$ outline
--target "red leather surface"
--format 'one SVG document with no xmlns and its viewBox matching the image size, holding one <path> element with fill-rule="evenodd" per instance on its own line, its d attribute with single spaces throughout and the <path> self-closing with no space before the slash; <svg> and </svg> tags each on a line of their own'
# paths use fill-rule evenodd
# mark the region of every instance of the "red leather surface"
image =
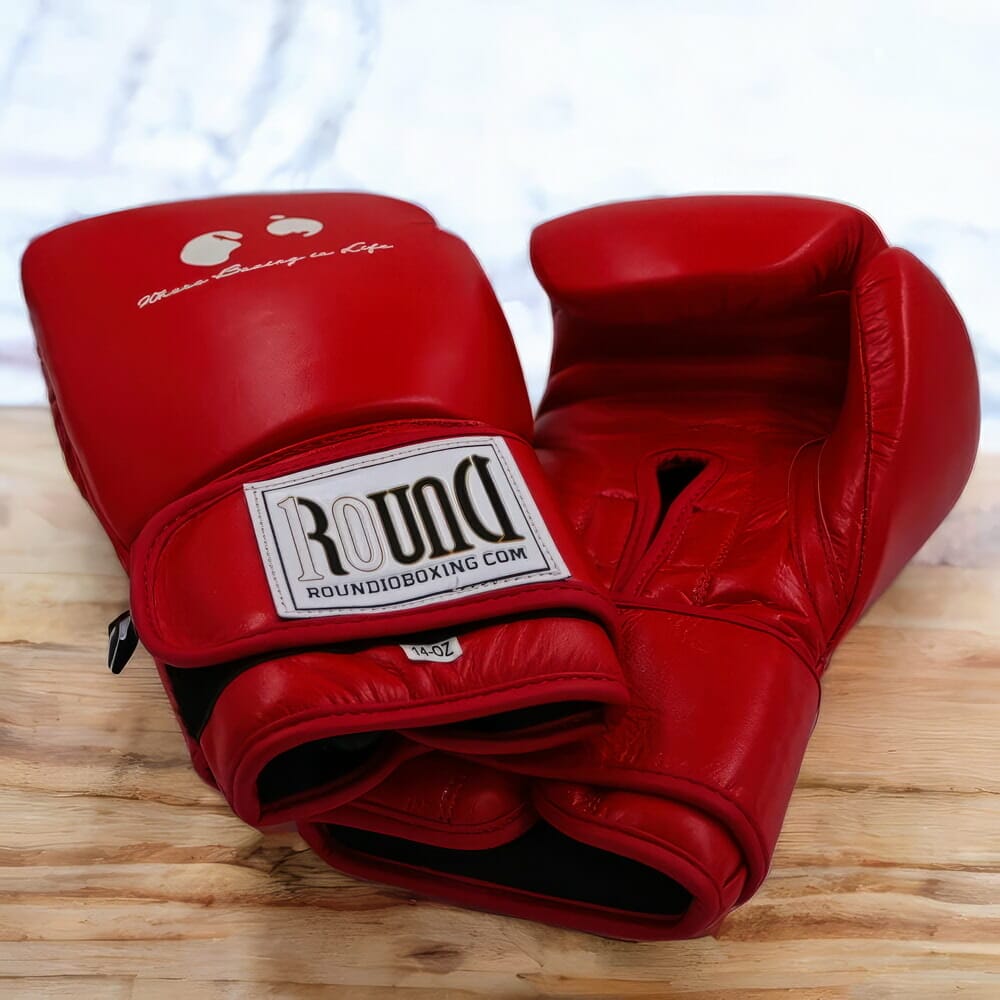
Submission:
<svg viewBox="0 0 1000 1000">
<path fill-rule="evenodd" d="M 377 195 L 312 193 L 239 196 L 146 207 L 75 223 L 37 238 L 23 256 L 24 288 L 67 462 L 130 573 L 133 619 L 169 687 L 168 665 L 193 669 L 262 657 L 219 690 L 197 743 L 187 734 L 198 771 L 219 785 L 239 814 L 251 822 L 276 822 L 349 799 L 415 751 L 392 738 L 356 777 L 280 803 L 260 803 L 256 779 L 269 760 L 303 744 L 348 734 L 410 726 L 443 727 L 475 717 L 558 702 L 622 703 L 626 696 L 609 635 L 614 612 L 574 548 L 529 445 L 531 414 L 513 343 L 497 301 L 471 251 L 418 207 Z M 461 592 L 427 608 L 323 618 L 282 619 L 276 611 L 242 491 L 243 484 L 408 443 L 483 434 L 503 435 L 571 576 L 484 594 Z M 499 734 L 482 741 L 441 731 L 438 743 L 468 750 L 537 748 L 580 736 L 594 721 L 571 708 L 561 728 Z M 464 653 L 456 663 L 412 662 L 395 642 L 428 629 L 460 632 Z M 357 643 L 350 653 L 328 647 L 348 641 Z"/>
<path fill-rule="evenodd" d="M 339 808 L 336 813 L 338 822 L 357 828 L 413 839 L 447 848 L 483 850 L 507 843 L 529 830 L 536 820 L 526 779 L 511 772 L 489 771 L 481 765 L 459 758 L 433 753 L 418 757 L 398 769 L 383 782 L 363 796 Z"/>
<path fill-rule="evenodd" d="M 533 802 L 541 817 L 568 836 L 668 874 L 692 893 L 687 910 L 658 917 L 511 890 L 477 880 L 409 869 L 338 849 L 335 826 L 311 832 L 314 842 L 339 866 L 467 903 L 622 937 L 661 938 L 706 934 L 764 878 L 818 707 L 820 678 L 838 641 L 911 557 L 955 502 L 969 475 L 977 444 L 979 415 L 976 373 L 964 324 L 938 280 L 909 253 L 888 247 L 870 218 L 846 206 L 803 198 L 705 197 L 608 205 L 539 226 L 532 238 L 532 263 L 554 306 L 555 344 L 549 386 L 536 422 L 536 447 L 599 576 L 622 610 L 623 658 L 633 702 L 611 716 L 606 734 L 585 744 L 498 763 L 535 775 Z M 664 498 L 657 477 L 680 463 L 694 476 L 682 493 Z"/>
<path fill-rule="evenodd" d="M 445 417 L 478 421 L 530 437 L 532 415 L 521 385 L 516 355 L 496 299 L 464 242 L 438 229 L 430 215 L 415 205 L 379 196 L 312 193 L 237 196 L 157 205 L 84 220 L 43 235 L 31 243 L 23 259 L 24 292 L 36 326 L 40 354 L 92 503 L 113 537 L 127 547 L 153 514 L 197 487 L 259 457 L 317 435 L 403 417 Z M 257 264 L 331 250 L 333 255 L 211 280 L 217 268 L 187 266 L 178 255 L 191 237 L 213 231 L 242 233 L 241 246 L 217 267 Z M 312 236 L 274 236 L 265 229 L 274 214 L 321 220 L 325 229 Z M 209 282 L 141 308 L 136 304 L 152 291 L 173 289 L 196 280 Z M 357 243 L 393 245 L 390 251 L 339 253 Z M 471 337 L 477 351 L 455 349 Z M 427 342 L 449 347 L 425 350 Z"/>
</svg>

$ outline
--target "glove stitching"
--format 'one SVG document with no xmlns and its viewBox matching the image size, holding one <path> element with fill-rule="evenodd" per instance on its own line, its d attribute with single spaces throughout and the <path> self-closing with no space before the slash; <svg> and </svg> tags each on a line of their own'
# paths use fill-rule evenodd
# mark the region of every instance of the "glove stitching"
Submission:
<svg viewBox="0 0 1000 1000">
<path fill-rule="evenodd" d="M 854 317 L 857 325 L 861 378 L 864 391 L 865 426 L 864 485 L 859 548 L 858 567 L 842 618 L 829 639 L 824 657 L 829 656 L 844 631 L 846 631 L 864 572 L 866 546 L 870 514 L 872 483 L 871 466 L 872 462 L 873 418 L 871 390 L 870 367 L 867 350 L 867 337 L 862 336 L 862 330 L 859 293 L 856 283 L 851 290 Z"/>
<path fill-rule="evenodd" d="M 619 609 L 626 608 L 639 611 L 649 611 L 704 619 L 754 631 L 781 643 L 803 664 L 817 683 L 819 679 L 816 672 L 816 665 L 804 656 L 802 652 L 791 645 L 787 637 L 761 624 L 724 616 L 719 613 L 713 613 L 708 609 L 686 609 L 624 601 L 619 601 Z"/>
<path fill-rule="evenodd" d="M 823 618 L 805 561 L 798 521 L 797 517 L 790 517 L 789 521 L 792 544 L 792 552 L 811 603 L 813 611 L 821 623 Z M 811 441 L 801 447 L 793 460 L 789 474 L 788 505 L 790 510 L 795 510 L 798 506 L 795 500 L 801 489 L 798 478 L 795 474 L 796 465 L 805 451 L 817 442 Z M 821 544 L 825 564 L 836 592 L 836 582 L 832 580 L 831 568 L 825 546 Z"/>
<path fill-rule="evenodd" d="M 519 588 L 522 594 L 543 595 L 550 593 L 561 596 L 574 593 L 601 599 L 601 603 L 606 603 L 606 598 L 594 587 L 570 580 L 554 584 L 528 583 Z M 313 629 L 329 626 L 329 621 L 321 619 L 279 621 L 266 629 L 255 632 L 253 636 L 262 639 L 290 630 L 302 628 Z M 481 606 L 499 603 L 508 604 L 512 598 L 508 594 L 471 596 L 463 594 L 459 599 L 463 607 L 477 608 Z M 408 618 L 415 617 L 419 619 L 426 611 L 425 606 L 400 611 L 396 617 L 403 620 L 401 625 L 406 625 Z M 362 615 L 342 616 L 342 620 L 350 624 L 366 617 Z M 572 605 L 552 604 L 539 609 L 556 612 L 563 607 Z M 607 626 L 595 613 L 594 622 L 607 631 Z M 393 632 L 402 634 L 409 630 L 401 627 Z M 187 669 L 196 669 L 212 664 L 200 664 Z M 155 634 L 162 637 L 162 633 L 157 629 Z M 222 645 L 228 645 L 232 640 L 226 640 Z M 513 614 L 525 609 L 514 609 Z M 489 614 L 484 617 L 501 617 Z M 392 636 L 382 636 L 388 639 Z"/>
</svg>

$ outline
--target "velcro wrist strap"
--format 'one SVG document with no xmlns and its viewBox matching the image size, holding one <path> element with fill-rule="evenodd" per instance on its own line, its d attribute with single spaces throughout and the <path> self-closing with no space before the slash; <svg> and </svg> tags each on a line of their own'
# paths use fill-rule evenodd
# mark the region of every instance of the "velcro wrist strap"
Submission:
<svg viewBox="0 0 1000 1000">
<path fill-rule="evenodd" d="M 392 636 L 547 609 L 590 614 L 611 626 L 612 611 L 580 564 L 530 445 L 513 434 L 458 421 L 404 421 L 378 425 L 347 437 L 320 439 L 215 480 L 164 509 L 144 528 L 131 552 L 131 609 L 140 638 L 153 656 L 177 666 L 200 666 L 273 651 Z"/>
</svg>

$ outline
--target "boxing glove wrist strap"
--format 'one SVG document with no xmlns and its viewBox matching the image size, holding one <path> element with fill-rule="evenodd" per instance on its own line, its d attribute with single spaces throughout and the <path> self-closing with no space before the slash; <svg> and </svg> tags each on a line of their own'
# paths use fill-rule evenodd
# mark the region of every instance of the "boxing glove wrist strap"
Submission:
<svg viewBox="0 0 1000 1000">
<path fill-rule="evenodd" d="M 144 527 L 131 551 L 131 610 L 139 636 L 152 655 L 175 666 L 201 666 L 281 649 L 415 633 L 463 623 L 553 609 L 592 616 L 613 628 L 607 603 L 572 560 L 555 518 L 545 516 L 554 509 L 532 449 L 519 437 L 465 421 L 404 421 L 368 427 L 363 433 L 311 441 L 214 481 L 165 508 Z"/>
</svg>

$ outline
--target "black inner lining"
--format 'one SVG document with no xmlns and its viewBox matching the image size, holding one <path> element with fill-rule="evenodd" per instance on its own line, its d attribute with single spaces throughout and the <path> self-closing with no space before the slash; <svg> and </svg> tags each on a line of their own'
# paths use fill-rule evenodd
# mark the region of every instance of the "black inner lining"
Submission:
<svg viewBox="0 0 1000 1000">
<path fill-rule="evenodd" d="M 302 744 L 274 757 L 262 768 L 257 781 L 258 796 L 263 804 L 271 804 L 316 788 L 332 785 L 351 774 L 359 771 L 375 757 L 380 746 L 389 734 L 373 731 L 329 738 Z"/>
<path fill-rule="evenodd" d="M 260 662 L 260 658 L 234 661 L 218 665 L 194 668 L 180 668 L 165 664 L 164 669 L 173 693 L 180 719 L 188 733 L 193 739 L 198 740 L 222 691 L 239 675 Z"/>
<path fill-rule="evenodd" d="M 660 505 L 656 523 L 650 536 L 654 536 L 662 525 L 670 508 L 684 490 L 693 483 L 705 468 L 707 463 L 701 460 L 682 458 L 675 458 L 662 463 L 657 470 L 657 481 L 660 499 Z"/>
<path fill-rule="evenodd" d="M 353 828 L 329 824 L 323 826 L 323 832 L 338 845 L 356 853 L 443 873 L 536 893 L 565 900 L 662 917 L 681 916 L 693 899 L 686 889 L 670 877 L 639 862 L 577 841 L 540 820 L 532 829 L 510 843 L 485 850 L 453 850 Z"/>
</svg>

